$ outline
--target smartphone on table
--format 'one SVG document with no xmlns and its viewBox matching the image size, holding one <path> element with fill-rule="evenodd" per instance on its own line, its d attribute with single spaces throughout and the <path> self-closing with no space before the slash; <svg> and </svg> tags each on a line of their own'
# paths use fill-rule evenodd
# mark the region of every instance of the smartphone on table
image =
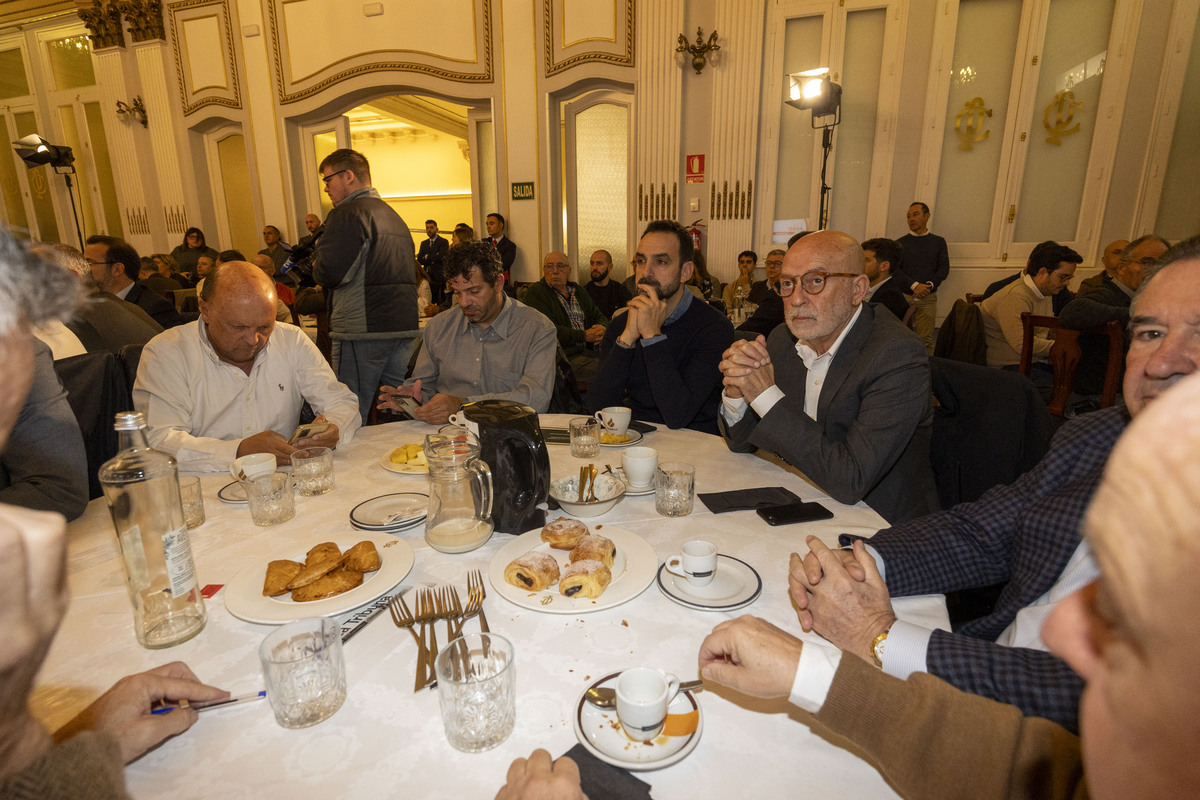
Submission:
<svg viewBox="0 0 1200 800">
<path fill-rule="evenodd" d="M 835 515 L 820 503 L 799 501 L 782 505 L 764 507 L 756 509 L 757 514 L 770 525 L 775 526 L 830 519 Z"/>
</svg>

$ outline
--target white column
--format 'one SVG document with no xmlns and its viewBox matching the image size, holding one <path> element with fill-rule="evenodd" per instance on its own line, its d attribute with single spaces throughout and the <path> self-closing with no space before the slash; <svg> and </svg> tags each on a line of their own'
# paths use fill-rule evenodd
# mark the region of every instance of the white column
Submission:
<svg viewBox="0 0 1200 800">
<path fill-rule="evenodd" d="M 762 250 L 768 242 L 753 242 L 754 194 L 753 181 L 756 167 L 763 35 L 763 14 L 747 13 L 746 3 L 736 0 L 716 0 L 716 27 L 721 58 L 718 66 L 705 68 L 713 71 L 712 142 L 707 170 L 711 181 L 709 218 L 705 251 L 710 270 L 725 283 L 736 277 L 736 254 L 746 249 Z"/>
<path fill-rule="evenodd" d="M 125 239 L 141 253 L 154 252 L 153 226 L 157 220 L 151 219 L 138 156 L 139 142 L 145 135 L 145 131 L 136 121 L 123 119 L 116 114 L 116 101 L 131 102 L 132 98 L 124 79 L 123 64 L 125 49 L 114 48 L 94 53 L 97 84 L 99 92 L 102 116 L 117 195 L 122 215 L 122 225 Z"/>
<path fill-rule="evenodd" d="M 285 151 L 284 126 L 276 100 L 276 90 L 270 53 L 270 28 L 263 16 L 263 4 L 257 0 L 239 0 L 236 18 L 244 29 L 255 24 L 264 34 L 235 37 L 240 39 L 244 72 L 242 99 L 249 116 L 245 136 L 250 147 L 251 171 L 257 175 L 259 196 L 263 218 L 260 223 L 274 225 L 284 232 L 284 240 L 293 243 L 307 233 L 307 229 L 297 229 L 301 215 L 288 212 L 292 205 L 286 198 L 292 197 L 285 187 L 286 180 L 283 155 Z M 361 14 L 361 6 L 346 4 L 354 13 Z M 305 165 L 309 171 L 316 173 L 317 164 Z"/>
<path fill-rule="evenodd" d="M 669 46 L 683 28 L 683 0 L 657 0 L 638 4 L 637 44 L 638 84 L 635 96 L 635 121 L 636 141 L 634 201 L 636 206 L 637 236 L 647 221 L 658 219 L 678 219 L 679 182 L 682 168 L 680 148 L 681 139 L 682 71 L 675 64 L 673 48 Z"/>
<path fill-rule="evenodd" d="M 499 117 L 495 126 L 498 147 L 496 177 L 497 206 L 507 219 L 509 236 L 517 246 L 517 256 L 511 276 L 512 280 L 533 281 L 540 278 L 543 246 L 549 243 L 549 230 L 543 230 L 544 209 L 548 211 L 550 194 L 540 166 L 544 144 L 541 140 L 547 117 L 547 105 L 539 79 L 542 74 L 541 23 L 540 3 L 531 5 L 527 0 L 505 0 L 500 7 L 502 24 L 492 32 L 500 47 L 497 57 L 499 61 L 500 101 L 497 107 Z M 511 200 L 511 182 L 533 181 L 537 190 L 535 200 Z M 484 215 L 496 209 L 480 209 Z M 485 229 L 478 235 L 487 236 Z"/>
<path fill-rule="evenodd" d="M 174 127 L 176 114 L 173 110 L 173 96 L 167 85 L 168 76 L 175 76 L 174 62 L 164 42 L 154 41 L 137 45 L 134 49 L 148 120 L 150 147 L 154 165 L 153 175 L 160 197 L 160 208 L 151 212 L 151 229 L 166 229 L 165 242 L 182 242 L 184 232 L 190 226 L 180 167 L 180 163 L 190 163 L 190 159 L 185 162 L 178 150 Z"/>
</svg>

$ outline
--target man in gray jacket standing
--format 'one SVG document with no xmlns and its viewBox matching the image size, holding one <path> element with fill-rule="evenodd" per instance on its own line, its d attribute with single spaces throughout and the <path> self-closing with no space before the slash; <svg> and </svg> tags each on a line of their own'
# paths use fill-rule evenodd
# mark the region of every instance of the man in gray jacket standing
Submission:
<svg viewBox="0 0 1200 800">
<path fill-rule="evenodd" d="M 365 421 L 379 384 L 396 385 L 403 383 L 418 332 L 418 308 L 413 239 L 404 221 L 372 187 L 369 165 L 364 155 L 349 149 L 338 149 L 325 158 L 319 168 L 326 192 L 336 207 L 326 217 L 324 234 L 318 241 L 313 277 L 326 291 L 330 313 L 330 331 L 333 342 L 333 367 L 338 379 L 358 396 L 362 417 Z"/>
</svg>

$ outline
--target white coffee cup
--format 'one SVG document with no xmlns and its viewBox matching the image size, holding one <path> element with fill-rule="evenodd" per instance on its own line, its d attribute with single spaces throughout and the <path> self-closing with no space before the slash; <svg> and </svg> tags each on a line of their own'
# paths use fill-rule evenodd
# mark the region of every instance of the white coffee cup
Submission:
<svg viewBox="0 0 1200 800">
<path fill-rule="evenodd" d="M 622 449 L 622 465 L 624 474 L 631 489 L 638 490 L 648 489 L 652 486 L 658 462 L 658 455 L 656 449 L 643 446 L 637 446 Z"/>
<path fill-rule="evenodd" d="M 230 471 L 232 476 L 239 481 L 239 469 L 248 481 L 253 481 L 264 476 L 273 474 L 276 470 L 276 457 L 268 453 L 257 453 L 237 458 L 231 463 Z"/>
<path fill-rule="evenodd" d="M 594 415 L 600 422 L 605 432 L 617 435 L 623 435 L 627 433 L 631 418 L 631 409 L 624 407 L 606 407 Z"/>
<path fill-rule="evenodd" d="M 717 547 L 713 543 L 703 540 L 692 540 L 685 543 L 681 549 L 681 554 L 669 557 L 666 562 L 667 571 L 677 576 L 685 578 L 689 585 L 699 587 L 708 585 L 713 580 L 717 567 Z"/>
<path fill-rule="evenodd" d="M 624 731 L 629 738 L 636 741 L 650 741 L 660 734 L 665 723 L 668 707 L 679 691 L 679 680 L 675 675 L 650 668 L 640 667 L 626 670 L 618 676 L 615 687 L 617 715 Z"/>
</svg>

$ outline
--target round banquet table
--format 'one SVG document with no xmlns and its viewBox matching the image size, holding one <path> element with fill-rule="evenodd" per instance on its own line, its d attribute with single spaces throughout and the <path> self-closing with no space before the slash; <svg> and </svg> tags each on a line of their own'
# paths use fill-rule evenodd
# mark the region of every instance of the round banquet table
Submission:
<svg viewBox="0 0 1200 800">
<path fill-rule="evenodd" d="M 731 453 L 717 436 L 659 426 L 640 443 L 658 449 L 660 460 L 684 460 L 695 465 L 697 493 L 783 485 L 805 500 L 821 500 L 836 514 L 833 520 L 772 528 L 750 510 L 713 515 L 697 500 L 692 514 L 678 519 L 656 515 L 653 495 L 625 498 L 607 514 L 586 522 L 622 527 L 649 542 L 661 563 L 688 539 L 702 537 L 753 566 L 763 579 L 763 594 L 748 608 L 730 613 L 695 610 L 671 602 L 654 584 L 624 605 L 587 614 L 551 615 L 515 606 L 489 587 L 485 608 L 491 630 L 512 639 L 516 648 L 517 714 L 513 735 L 492 751 L 470 755 L 452 749 L 444 735 L 436 690 L 412 693 L 416 643 L 383 612 L 344 645 L 349 697 L 333 717 L 311 728 L 287 731 L 277 725 L 267 701 L 204 713 L 191 731 L 167 742 L 126 769 L 129 790 L 135 798 L 228 798 L 359 797 L 491 798 L 502 784 L 510 761 L 543 746 L 556 758 L 576 744 L 571 710 L 590 681 L 631 666 L 655 666 L 688 679 L 696 678 L 698 645 L 715 624 L 747 612 L 803 637 L 787 592 L 787 557 L 812 533 L 834 546 L 839 532 L 873 533 L 885 523 L 870 507 L 837 504 L 798 475 L 758 455 Z M 244 622 L 225 610 L 222 590 L 207 602 L 208 624 L 194 640 L 160 652 L 138 646 L 111 522 L 102 497 L 69 527 L 69 582 L 72 600 L 33 693 L 33 710 L 53 731 L 122 676 L 174 660 L 186 661 L 201 679 L 240 696 L 263 688 L 257 648 L 272 626 Z M 697 696 L 704 718 L 704 731 L 693 753 L 671 767 L 638 773 L 656 798 L 772 796 L 780 791 L 812 798 L 880 798 L 896 796 L 876 771 L 856 756 L 813 734 L 800 720 L 806 715 L 783 700 L 761 701 L 709 683 Z M 426 476 L 391 473 L 378 464 L 381 454 L 436 429 L 421 422 L 406 422 L 362 428 L 350 444 L 335 451 L 336 489 L 322 497 L 296 497 L 296 517 L 270 529 L 251 526 L 247 507 L 222 503 L 216 493 L 232 479 L 223 474 L 202 476 L 207 522 L 190 533 L 200 585 L 226 584 L 243 568 L 279 557 L 279 548 L 303 550 L 332 536 L 353 535 L 348 511 L 362 501 L 389 492 L 428 491 Z M 415 567 L 391 594 L 419 585 L 455 584 L 464 598 L 467 572 L 478 567 L 486 575 L 490 559 L 512 536 L 496 533 L 483 547 L 464 555 L 445 555 L 426 546 L 421 525 L 399 534 L 415 549 Z M 897 616 L 926 625 L 949 628 L 942 596 L 896 599 Z M 585 460 L 572 458 L 567 446 L 549 445 L 553 478 L 576 474 Z M 594 462 L 619 466 L 621 450 L 605 448 Z M 543 427 L 565 427 L 568 416 L 542 415 Z M 467 621 L 465 632 L 478 631 L 476 619 Z"/>
</svg>

